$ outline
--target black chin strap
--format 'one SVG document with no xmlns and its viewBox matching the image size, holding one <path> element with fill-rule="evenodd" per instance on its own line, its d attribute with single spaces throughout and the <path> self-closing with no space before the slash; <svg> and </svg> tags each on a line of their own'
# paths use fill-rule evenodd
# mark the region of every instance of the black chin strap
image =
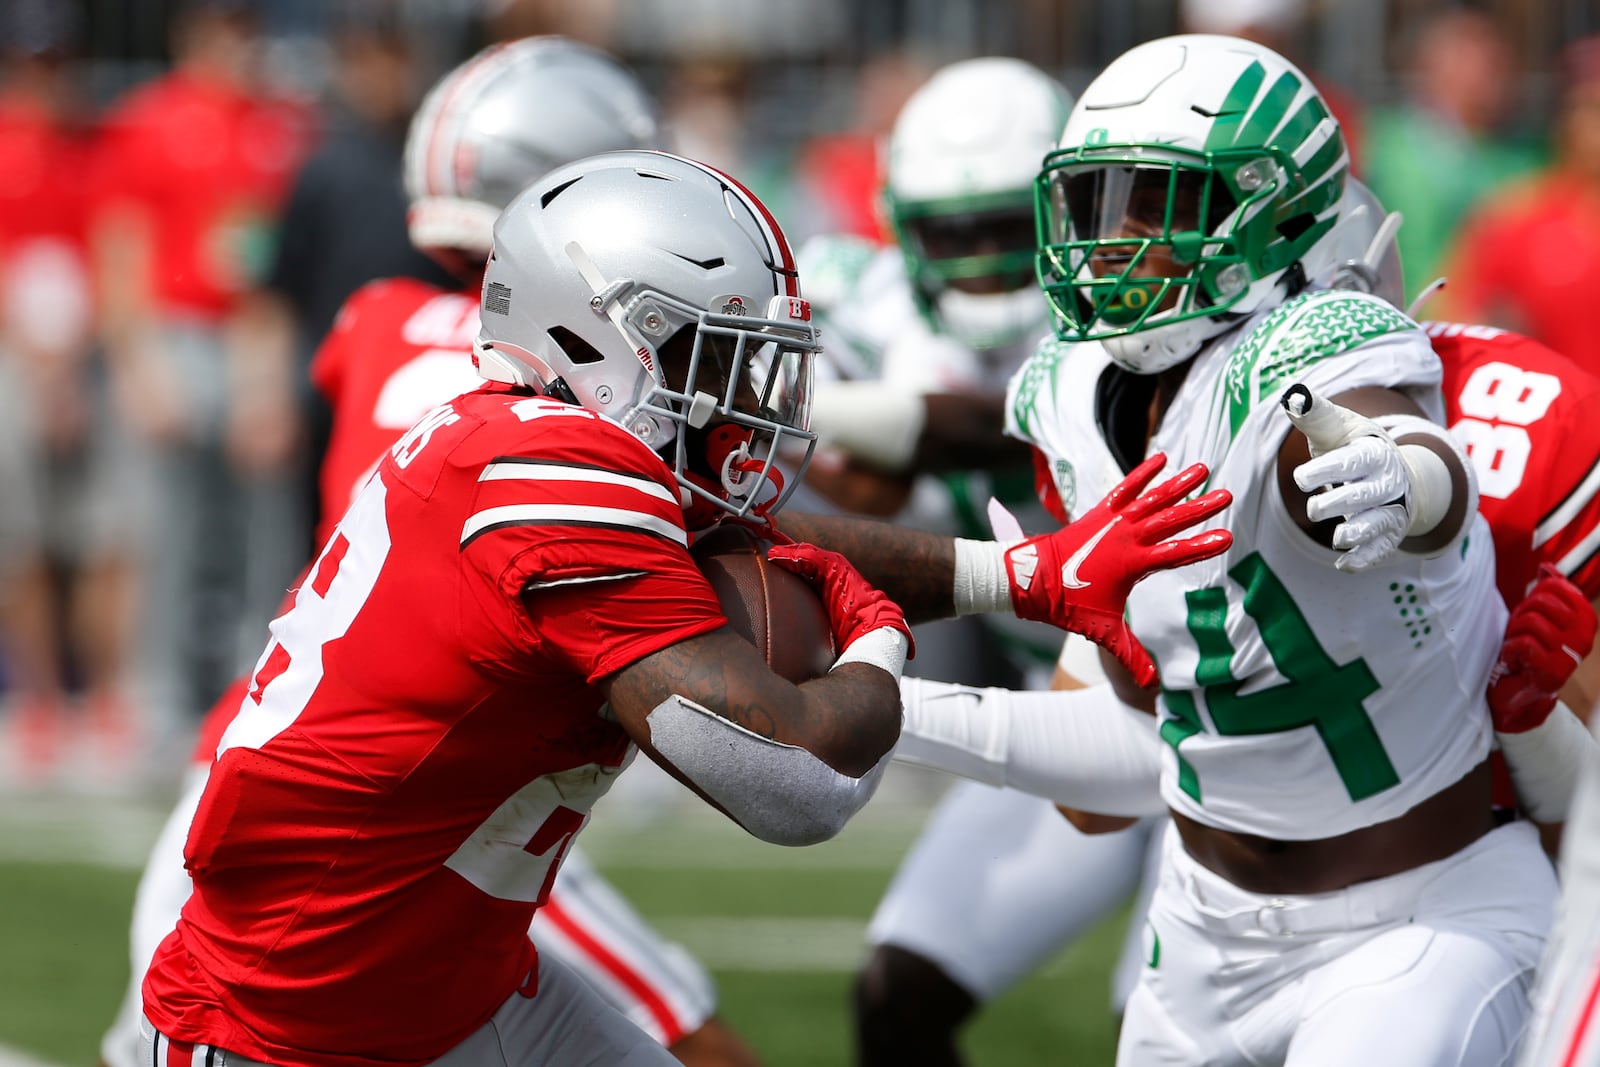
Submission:
<svg viewBox="0 0 1600 1067">
<path fill-rule="evenodd" d="M 559 377 L 552 380 L 545 388 L 544 395 L 575 406 L 581 406 L 576 396 L 564 379 Z"/>
</svg>

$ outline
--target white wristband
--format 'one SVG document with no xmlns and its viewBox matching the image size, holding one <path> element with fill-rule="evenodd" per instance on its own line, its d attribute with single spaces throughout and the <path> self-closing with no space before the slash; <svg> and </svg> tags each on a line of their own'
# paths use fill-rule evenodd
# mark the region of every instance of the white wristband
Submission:
<svg viewBox="0 0 1600 1067">
<path fill-rule="evenodd" d="M 954 542 L 955 555 L 953 601 L 956 615 L 1003 612 L 1010 613 L 1014 611 L 1010 588 L 1010 578 L 1006 567 L 1005 552 L 1017 542 L 1011 541 L 984 541 L 956 538 Z"/>
<path fill-rule="evenodd" d="M 815 384 L 810 428 L 817 436 L 819 446 L 836 449 L 879 469 L 891 472 L 902 472 L 909 468 L 926 419 L 926 405 L 920 394 L 879 381 L 828 381 Z"/>
<path fill-rule="evenodd" d="M 867 663 L 888 672 L 897 682 L 901 678 L 908 650 L 908 638 L 900 631 L 888 625 L 867 632 L 849 644 L 840 654 L 830 671 L 845 663 Z"/>
<path fill-rule="evenodd" d="M 1400 438 L 1410 436 L 1428 436 L 1443 443 L 1458 457 L 1467 476 L 1468 508 L 1465 514 L 1470 516 L 1477 508 L 1477 488 L 1472 466 L 1460 444 L 1446 428 L 1419 416 L 1402 414 L 1378 416 L 1374 419 L 1396 442 L 1401 462 L 1406 471 L 1409 487 L 1406 503 L 1408 516 L 1407 536 L 1418 536 L 1433 531 L 1450 511 L 1454 490 L 1449 467 L 1438 453 L 1424 445 L 1399 443 Z"/>
<path fill-rule="evenodd" d="M 1536 822 L 1551 823 L 1564 821 L 1567 817 L 1575 788 L 1586 763 L 1600 764 L 1600 744 L 1566 704 L 1559 701 L 1543 724 L 1521 733 L 1496 733 L 1520 806 Z"/>
</svg>

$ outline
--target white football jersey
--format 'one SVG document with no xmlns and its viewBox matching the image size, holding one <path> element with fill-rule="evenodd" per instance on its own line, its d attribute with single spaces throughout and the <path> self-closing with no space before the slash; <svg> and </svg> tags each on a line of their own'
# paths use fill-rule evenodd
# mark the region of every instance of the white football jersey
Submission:
<svg viewBox="0 0 1600 1067">
<path fill-rule="evenodd" d="M 1492 735 L 1483 691 L 1507 618 L 1494 584 L 1492 541 L 1481 517 L 1451 551 L 1428 561 L 1404 553 L 1366 574 L 1338 572 L 1335 552 L 1312 541 L 1291 520 L 1276 484 L 1276 456 L 1290 425 L 1279 402 L 1284 389 L 1299 381 L 1328 398 L 1365 385 L 1401 389 L 1441 422 L 1440 365 L 1424 334 L 1403 314 L 1365 294 L 1319 290 L 1258 315 L 1201 350 L 1148 447 L 1167 454 L 1169 475 L 1198 460 L 1211 467 L 1207 488 L 1228 488 L 1235 499 L 1219 520 L 1235 534 L 1226 555 L 1152 576 L 1137 586 L 1128 603 L 1129 623 L 1160 666 L 1160 734 L 1167 743 L 1161 789 L 1170 807 L 1210 826 L 1282 839 L 1324 838 L 1394 818 L 1455 781 L 1486 756 Z M 1120 477 L 1107 443 L 1117 439 L 1106 400 L 1120 374 L 1095 346 L 1045 343 L 1012 382 L 1009 428 L 1042 449 L 1060 488 L 1070 478 L 1080 514 Z M 1146 410 L 1140 405 L 1133 418 L 1142 429 Z"/>
</svg>

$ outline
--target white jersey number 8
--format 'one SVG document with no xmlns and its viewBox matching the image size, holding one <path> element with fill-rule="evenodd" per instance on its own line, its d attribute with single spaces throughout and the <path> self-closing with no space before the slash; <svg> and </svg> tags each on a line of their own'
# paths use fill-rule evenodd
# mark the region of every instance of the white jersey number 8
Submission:
<svg viewBox="0 0 1600 1067">
<path fill-rule="evenodd" d="M 1462 417 L 1451 426 L 1451 432 L 1461 441 L 1473 463 L 1482 496 L 1501 500 L 1520 487 L 1531 456 L 1532 442 L 1525 428 L 1544 416 L 1561 391 L 1560 379 L 1552 375 L 1524 370 L 1505 363 L 1491 361 L 1475 369 L 1457 397 Z"/>
</svg>

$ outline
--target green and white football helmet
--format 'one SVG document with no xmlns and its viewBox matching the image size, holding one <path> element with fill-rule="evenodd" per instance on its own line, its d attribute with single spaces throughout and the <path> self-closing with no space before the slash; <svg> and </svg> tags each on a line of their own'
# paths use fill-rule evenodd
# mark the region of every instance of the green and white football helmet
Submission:
<svg viewBox="0 0 1600 1067">
<path fill-rule="evenodd" d="M 1145 43 L 1120 56 L 1085 90 L 1035 184 L 1039 231 L 1038 278 L 1045 291 L 1058 336 L 1067 341 L 1101 340 L 1116 363 L 1135 373 L 1157 373 L 1193 357 L 1203 343 L 1254 310 L 1275 305 L 1332 269 L 1331 251 L 1322 247 L 1338 220 L 1350 160 L 1342 133 L 1321 95 L 1299 69 L 1271 50 L 1240 38 L 1182 34 Z"/>
<path fill-rule="evenodd" d="M 986 349 L 1014 343 L 1046 329 L 1047 312 L 1032 273 L 1035 250 L 1032 186 L 1043 158 L 1055 145 L 1073 103 L 1062 84 L 1026 62 L 1012 58 L 987 57 L 953 63 L 939 70 L 904 105 L 889 137 L 884 198 L 920 310 L 938 330 L 973 348 Z"/>
</svg>

